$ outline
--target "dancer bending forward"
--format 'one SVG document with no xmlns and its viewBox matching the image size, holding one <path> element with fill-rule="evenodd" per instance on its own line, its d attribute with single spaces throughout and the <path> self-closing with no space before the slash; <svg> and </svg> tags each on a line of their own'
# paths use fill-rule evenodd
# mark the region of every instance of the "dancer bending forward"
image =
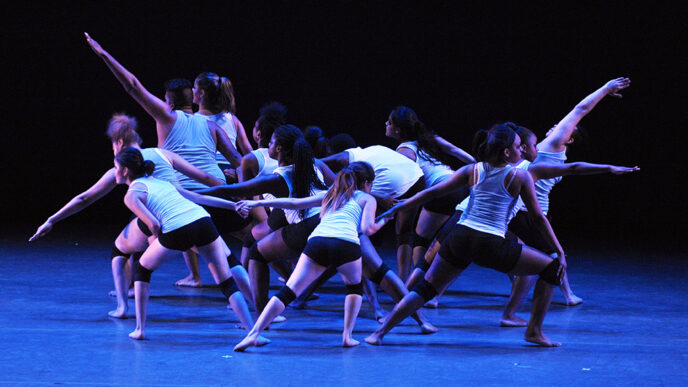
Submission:
<svg viewBox="0 0 688 387">
<path fill-rule="evenodd" d="M 217 282 L 244 327 L 252 327 L 252 321 L 246 302 L 238 289 L 230 271 L 224 252 L 224 245 L 208 213 L 201 207 L 188 200 L 184 196 L 191 197 L 203 204 L 233 209 L 234 203 L 185 191 L 183 196 L 172 184 L 149 176 L 156 165 L 149 161 L 144 161 L 140 151 L 134 148 L 128 148 L 115 155 L 115 175 L 118 183 L 130 185 L 124 200 L 127 207 L 145 223 L 156 238 L 150 245 L 136 264 L 135 279 L 136 329 L 128 335 L 133 339 L 144 339 L 149 284 L 152 272 L 173 255 L 194 248 L 207 259 Z"/>
<path fill-rule="evenodd" d="M 335 266 L 345 282 L 347 295 L 345 299 L 344 326 L 342 342 L 344 347 L 356 346 L 360 343 L 352 338 L 352 332 L 361 304 L 362 287 L 361 280 L 362 270 L 359 231 L 369 236 L 379 230 L 385 224 L 387 217 L 375 223 L 376 200 L 369 193 L 375 176 L 373 168 L 369 164 L 362 162 L 354 162 L 339 172 L 334 184 L 328 191 L 306 198 L 287 198 L 268 200 L 238 202 L 239 210 L 247 211 L 256 206 L 267 206 L 291 209 L 298 209 L 316 207 L 322 205 L 321 220 L 308 239 L 307 244 L 290 278 L 277 295 L 272 297 L 257 320 L 256 324 L 242 341 L 234 347 L 235 351 L 244 351 L 247 347 L 268 344 L 258 336 L 284 309 L 330 266 Z"/>
<path fill-rule="evenodd" d="M 543 214 L 536 200 L 532 178 L 527 172 L 508 165 L 521 159 L 520 138 L 506 124 L 492 126 L 489 132 L 483 131 L 478 132 L 479 144 L 477 157 L 481 162 L 463 167 L 448 179 L 428 189 L 397 205 L 381 216 L 385 217 L 409 206 L 417 206 L 466 184 L 471 188 L 469 205 L 452 232 L 448 235 L 423 280 L 397 304 L 382 326 L 365 340 L 370 344 L 380 345 L 384 335 L 413 311 L 417 310 L 453 281 L 472 262 L 507 273 L 540 275 L 535 291 L 532 314 L 526 333 L 526 340 L 544 346 L 560 346 L 542 333 L 542 324 L 551 300 L 554 285 L 559 285 L 566 266 L 564 253 L 549 223 Z M 539 251 L 519 244 L 514 240 L 505 238 L 508 218 L 520 194 L 538 229 L 547 236 L 548 241 L 556 248 L 558 258 L 554 259 Z"/>
</svg>

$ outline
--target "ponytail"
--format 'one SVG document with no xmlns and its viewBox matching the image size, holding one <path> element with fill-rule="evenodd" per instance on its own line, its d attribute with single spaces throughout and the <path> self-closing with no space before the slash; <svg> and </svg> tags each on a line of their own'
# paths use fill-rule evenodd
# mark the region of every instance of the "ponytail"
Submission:
<svg viewBox="0 0 688 387">
<path fill-rule="evenodd" d="M 403 141 L 417 141 L 418 145 L 418 157 L 435 164 L 441 164 L 450 165 L 453 161 L 450 157 L 443 152 L 434 132 L 426 128 L 425 124 L 420 120 L 414 110 L 405 106 L 397 106 L 390 114 L 391 124 L 400 129 L 400 139 Z"/>
<path fill-rule="evenodd" d="M 488 131 L 484 130 L 478 131 L 474 137 L 473 146 L 477 161 L 484 161 L 495 164 L 498 164 L 506 161 L 505 156 L 503 151 L 514 143 L 516 134 L 512 127 L 516 125 L 512 123 L 494 124 Z"/>
<path fill-rule="evenodd" d="M 327 193 L 323 200 L 321 212 L 321 218 L 327 211 L 335 211 L 341 208 L 354 194 L 355 190 L 359 190 L 363 189 L 364 183 L 369 181 L 372 185 L 375 175 L 374 170 L 371 165 L 365 162 L 353 162 L 338 173 L 334 183 Z"/>
<path fill-rule="evenodd" d="M 130 177 L 132 180 L 147 175 L 152 175 L 155 169 L 155 163 L 149 160 L 144 160 L 140 150 L 132 147 L 128 147 L 119 152 L 115 157 L 115 159 L 120 165 L 129 169 L 131 175 Z"/>
<path fill-rule="evenodd" d="M 205 96 L 208 106 L 213 113 L 228 112 L 236 115 L 236 105 L 232 83 L 228 78 L 220 76 L 211 72 L 205 72 L 198 75 L 195 80 L 198 88 L 205 91 Z"/>
</svg>

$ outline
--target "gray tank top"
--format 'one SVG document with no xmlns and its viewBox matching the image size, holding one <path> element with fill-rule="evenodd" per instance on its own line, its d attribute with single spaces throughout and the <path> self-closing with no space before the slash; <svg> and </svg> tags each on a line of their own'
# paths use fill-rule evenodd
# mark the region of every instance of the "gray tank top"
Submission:
<svg viewBox="0 0 688 387">
<path fill-rule="evenodd" d="M 562 179 L 562 176 L 550 179 L 541 179 L 535 182 L 535 192 L 543 213 L 546 215 L 549 209 L 549 195 L 555 184 L 559 183 Z M 546 152 L 538 151 L 538 155 L 533 162 L 533 164 L 540 162 L 546 162 L 554 164 L 563 164 L 566 160 L 566 149 L 560 152 Z"/>
<path fill-rule="evenodd" d="M 165 156 L 159 148 L 142 148 L 140 150 L 144 159 L 152 161 L 155 165 L 155 169 L 152 176 L 160 180 L 171 182 L 177 182 L 177 171 L 172 166 L 169 160 Z"/>
</svg>

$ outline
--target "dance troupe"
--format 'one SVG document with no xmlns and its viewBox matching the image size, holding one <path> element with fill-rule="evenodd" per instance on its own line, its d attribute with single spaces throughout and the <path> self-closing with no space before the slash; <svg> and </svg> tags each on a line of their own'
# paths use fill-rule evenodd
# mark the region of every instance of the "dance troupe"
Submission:
<svg viewBox="0 0 688 387">
<path fill-rule="evenodd" d="M 238 351 L 271 342 L 261 335 L 271 324 L 286 320 L 281 314 L 288 304 L 302 309 L 318 287 L 338 272 L 345 285 L 343 347 L 359 345 L 352 335 L 364 292 L 381 326 L 364 340 L 378 346 L 389 331 L 410 315 L 425 335 L 438 332 L 422 313 L 422 306 L 436 307 L 440 296 L 472 262 L 508 274 L 513 288 L 499 325 L 507 327 L 526 327 L 525 341 L 551 347 L 562 345 L 543 334 L 542 325 L 556 287 L 560 288 L 568 306 L 582 303 L 569 286 L 566 255 L 549 222 L 549 192 L 564 176 L 608 173 L 627 174 L 640 168 L 567 161 L 567 149 L 580 141 L 579 122 L 606 96 L 621 97 L 620 91 L 631 85 L 627 77 L 612 79 L 583 99 L 539 140 L 531 130 L 509 121 L 476 132 L 470 154 L 428 129 L 410 107 L 394 107 L 385 123 L 385 135 L 399 143 L 395 151 L 380 144 L 360 149 L 348 133 L 326 138 L 317 126 L 302 130 L 286 121 L 287 108 L 276 101 L 264 104 L 250 134 L 258 147 L 254 150 L 238 117 L 231 80 L 210 72 L 200 73 L 193 82 L 176 78 L 166 82 L 164 101 L 150 93 L 134 76 L 86 33 L 86 42 L 135 101 L 156 121 L 157 147 L 143 148 L 135 117 L 115 113 L 106 129 L 114 154 L 114 165 L 92 187 L 72 199 L 39 227 L 30 242 L 50 232 L 54 224 L 86 208 L 121 184 L 129 185 L 123 201 L 134 214 L 112 245 L 112 269 L 117 307 L 108 314 L 113 318 L 126 318 L 132 283 L 135 302 L 136 328 L 128 337 L 144 340 L 151 274 L 170 258 L 183 255 L 190 274 L 176 283 L 180 286 L 201 286 L 198 256 L 204 258 L 213 277 L 248 335 L 233 348 Z M 397 273 L 386 266 L 369 237 L 389 222 L 395 222 Z M 534 285 L 531 316 L 527 321 L 515 315 L 518 308 Z M 378 286 L 397 303 L 386 317 L 376 298 Z M 277 293 L 269 297 L 270 268 L 286 282 Z M 224 240 L 231 237 L 242 241 L 241 255 L 237 259 Z M 258 317 L 254 324 L 249 305 L 254 307 Z M 453 171 L 457 162 L 466 165 Z"/>
</svg>

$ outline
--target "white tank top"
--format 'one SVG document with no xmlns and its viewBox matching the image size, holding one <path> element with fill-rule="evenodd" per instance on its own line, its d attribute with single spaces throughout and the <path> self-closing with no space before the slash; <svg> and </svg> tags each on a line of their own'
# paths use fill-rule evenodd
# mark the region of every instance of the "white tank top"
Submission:
<svg viewBox="0 0 688 387">
<path fill-rule="evenodd" d="M 206 116 L 188 114 L 178 110 L 176 110 L 177 118 L 173 127 L 161 148 L 174 152 L 199 169 L 217 178 L 223 182 L 226 182 L 225 176 L 218 166 L 215 157 L 217 147 L 208 127 Z M 181 173 L 177 173 L 177 177 L 179 182 L 184 189 L 195 190 L 206 188 L 206 186 Z"/>
<path fill-rule="evenodd" d="M 418 151 L 418 141 L 403 142 L 396 148 L 397 152 L 401 148 L 406 148 L 411 149 L 414 153 L 416 158 L 415 162 L 419 165 L 424 175 L 426 183 L 426 188 L 431 187 L 441 181 L 444 176 L 453 174 L 453 170 L 449 166 L 445 165 L 422 150 Z"/>
<path fill-rule="evenodd" d="M 360 229 L 361 217 L 363 208 L 358 204 L 358 200 L 366 193 L 356 190 L 351 198 L 341 207 L 335 211 L 329 210 L 322 216 L 319 224 L 310 235 L 309 239 L 316 237 L 328 237 L 335 238 L 351 242 L 360 245 L 360 241 L 358 236 Z"/>
<path fill-rule="evenodd" d="M 300 210 L 285 209 L 284 212 L 288 223 L 293 224 L 318 214 L 322 207 L 316 207 L 314 208 L 306 209 L 306 212 L 303 218 L 300 217 Z M 273 173 L 280 175 L 283 178 L 287 185 L 289 190 L 289 196 L 292 197 L 293 187 L 293 182 L 292 178 L 293 170 L 293 165 L 276 167 Z M 314 166 L 317 176 L 320 181 L 324 181 L 323 175 L 319 168 Z M 312 189 L 310 195 L 312 196 L 324 190 Z"/>
<path fill-rule="evenodd" d="M 549 209 L 549 195 L 555 184 L 559 183 L 562 179 L 562 176 L 550 179 L 541 179 L 535 182 L 535 192 L 543 213 L 546 215 Z M 538 155 L 533 162 L 535 164 L 539 162 L 546 162 L 554 164 L 562 164 L 567 160 L 565 148 L 562 152 L 546 152 L 538 151 Z"/>
<path fill-rule="evenodd" d="M 183 197 L 171 183 L 148 176 L 135 179 L 130 186 L 129 191 L 147 192 L 147 196 L 145 205 L 155 218 L 160 222 L 163 233 L 173 231 L 201 218 L 210 216 L 202 207 L 201 207 Z M 145 190 L 141 185 L 145 185 Z"/>
<path fill-rule="evenodd" d="M 236 149 L 237 130 L 233 119 L 233 115 L 229 112 L 223 112 L 213 115 L 206 116 L 199 113 L 195 113 L 195 114 L 203 117 L 210 121 L 215 122 L 218 126 L 222 128 L 229 138 L 232 144 Z M 218 151 L 216 151 L 216 162 L 219 164 L 229 164 L 226 158 Z"/>
<path fill-rule="evenodd" d="M 484 162 L 474 164 L 475 183 L 471 188 L 468 205 L 457 223 L 479 231 L 499 236 L 504 238 L 506 232 L 509 218 L 517 199 L 510 194 L 507 189 L 515 176 L 514 172 L 505 187 L 505 178 L 514 167 L 508 165 L 501 168 L 495 168 Z"/>
<path fill-rule="evenodd" d="M 278 161 L 270 157 L 268 153 L 268 148 L 259 148 L 250 152 L 256 157 L 258 164 L 258 172 L 256 177 L 260 176 L 271 175 L 278 166 Z"/>
<path fill-rule="evenodd" d="M 159 148 L 142 148 L 140 151 L 144 160 L 150 160 L 156 165 L 152 176 L 160 180 L 171 182 L 177 182 L 177 171 L 172 167 L 171 163 Z"/>
<path fill-rule="evenodd" d="M 415 162 L 393 150 L 383 146 L 375 145 L 363 149 L 359 147 L 346 150 L 349 155 L 349 162 L 362 161 L 369 163 L 373 167 L 375 174 L 375 178 L 371 190 L 372 194 L 383 197 L 389 196 L 396 198 L 404 194 L 423 176 L 423 172 Z"/>
</svg>

